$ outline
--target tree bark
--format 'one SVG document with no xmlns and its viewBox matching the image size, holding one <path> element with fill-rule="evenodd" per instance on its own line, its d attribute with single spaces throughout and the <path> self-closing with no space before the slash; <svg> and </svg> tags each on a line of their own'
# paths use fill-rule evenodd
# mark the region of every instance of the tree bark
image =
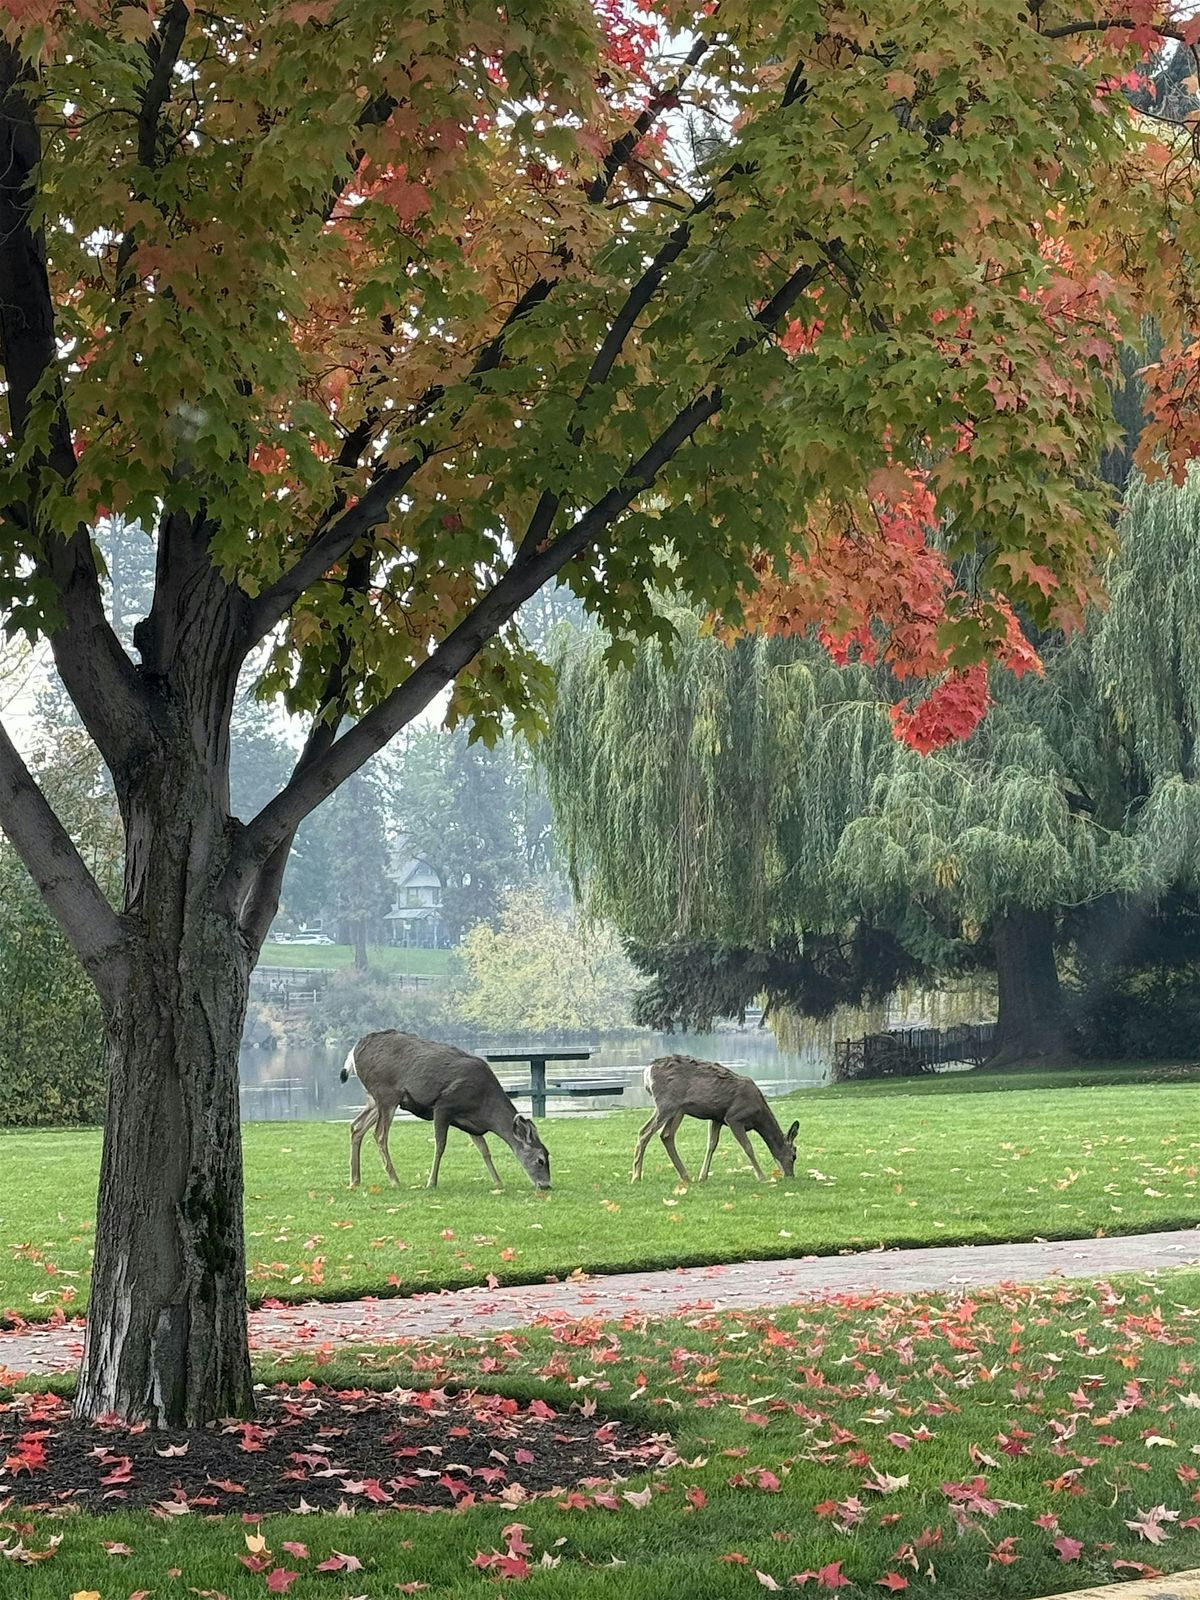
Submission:
<svg viewBox="0 0 1200 1600">
<path fill-rule="evenodd" d="M 90 1420 L 109 1414 L 159 1427 L 197 1427 L 221 1415 L 252 1415 L 242 1214 L 243 1186 L 239 1104 L 239 1054 L 255 947 L 238 927 L 237 906 L 221 890 L 236 829 L 227 816 L 227 721 L 220 709 L 232 675 L 216 671 L 169 711 L 170 736 L 153 759 L 130 774 L 114 774 L 125 820 L 126 850 L 127 975 L 105 1006 L 109 1083 L 91 1295 L 75 1415 Z"/>
<path fill-rule="evenodd" d="M 108 1022 L 109 1084 L 94 1263 L 83 1365 L 76 1400 L 76 1415 L 89 1421 L 108 1414 L 161 1427 L 197 1427 L 217 1416 L 252 1416 L 242 1215 L 243 1180 L 239 1120 L 238 1057 L 246 1007 L 249 962 L 230 953 L 237 937 L 226 923 L 215 938 L 189 934 L 181 961 L 168 943 L 145 953 Z M 191 907 L 187 922 L 203 920 Z"/>
<path fill-rule="evenodd" d="M 1053 918 L 1049 912 L 1010 907 L 996 918 L 993 933 L 998 992 L 998 1012 L 995 1046 L 988 1065 L 1008 1067 L 1062 1061 L 1067 1054 L 1062 999 L 1053 944 Z"/>
</svg>

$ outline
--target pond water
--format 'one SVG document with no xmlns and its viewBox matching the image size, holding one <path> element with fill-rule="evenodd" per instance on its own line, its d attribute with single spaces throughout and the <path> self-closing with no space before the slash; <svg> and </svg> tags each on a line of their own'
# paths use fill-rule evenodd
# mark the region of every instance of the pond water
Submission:
<svg viewBox="0 0 1200 1600">
<path fill-rule="evenodd" d="M 781 1050 L 771 1029 L 751 1025 L 714 1034 L 643 1035 L 600 1039 L 563 1048 L 590 1048 L 590 1060 L 549 1064 L 548 1077 L 567 1076 L 574 1080 L 590 1076 L 626 1082 L 623 1095 L 563 1100 L 549 1096 L 548 1114 L 646 1106 L 651 1103 L 642 1081 L 643 1068 L 659 1054 L 679 1052 L 718 1061 L 755 1079 L 769 1096 L 826 1083 L 831 1068 L 834 1036 L 846 1037 L 845 1029 L 817 1028 L 794 1049 Z M 290 1046 L 275 1049 L 247 1048 L 241 1054 L 241 1103 L 243 1120 L 350 1120 L 364 1105 L 363 1090 L 354 1080 L 343 1085 L 339 1078 L 346 1048 Z M 529 1068 L 516 1063 L 496 1068 L 503 1084 L 529 1083 Z M 476 1046 L 481 1054 L 521 1049 L 538 1041 L 519 1040 Z"/>
</svg>

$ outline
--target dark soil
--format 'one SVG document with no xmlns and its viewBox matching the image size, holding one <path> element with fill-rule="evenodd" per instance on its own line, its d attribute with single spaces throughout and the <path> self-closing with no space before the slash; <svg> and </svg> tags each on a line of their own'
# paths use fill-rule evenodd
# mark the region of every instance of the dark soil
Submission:
<svg viewBox="0 0 1200 1600">
<path fill-rule="evenodd" d="M 0 1406 L 0 1510 L 76 1506 L 94 1512 L 146 1507 L 167 1518 L 187 1510 L 211 1515 L 229 1513 L 252 1517 L 269 1512 L 400 1507 L 444 1508 L 490 1499 L 516 1504 L 527 1495 L 630 1476 L 664 1462 L 669 1441 L 577 1410 L 559 1414 L 539 1400 L 526 1405 L 502 1396 L 480 1393 L 336 1391 L 309 1385 L 261 1392 L 256 1422 L 226 1421 L 197 1432 L 175 1434 L 71 1421 L 68 1403 L 51 1394 L 20 1394 Z"/>
</svg>

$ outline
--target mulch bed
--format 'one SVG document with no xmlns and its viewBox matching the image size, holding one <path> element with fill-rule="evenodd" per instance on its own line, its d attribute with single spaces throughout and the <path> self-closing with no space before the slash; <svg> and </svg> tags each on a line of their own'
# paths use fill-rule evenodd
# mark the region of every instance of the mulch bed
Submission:
<svg viewBox="0 0 1200 1600">
<path fill-rule="evenodd" d="M 584 1414 L 587 1406 L 560 1413 L 538 1399 L 527 1405 L 503 1396 L 481 1393 L 337 1391 L 308 1384 L 262 1391 L 255 1422 L 228 1420 L 198 1432 L 173 1434 L 106 1424 L 80 1425 L 71 1420 L 69 1403 L 47 1393 L 15 1395 L 0 1408 L 0 1510 L 78 1507 L 93 1512 L 146 1508 L 167 1519 L 184 1513 L 239 1514 L 250 1520 L 268 1512 L 405 1508 L 443 1509 L 488 1500 L 517 1505 L 530 1496 L 576 1485 L 605 1484 L 675 1460 L 666 1435 L 648 1436 L 621 1422 Z"/>
</svg>

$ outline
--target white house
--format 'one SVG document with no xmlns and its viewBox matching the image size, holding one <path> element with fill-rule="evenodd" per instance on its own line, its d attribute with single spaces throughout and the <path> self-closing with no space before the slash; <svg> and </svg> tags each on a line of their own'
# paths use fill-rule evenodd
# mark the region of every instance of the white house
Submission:
<svg viewBox="0 0 1200 1600">
<path fill-rule="evenodd" d="M 396 857 L 391 875 L 395 888 L 395 898 L 393 906 L 384 919 L 387 926 L 389 943 L 396 946 L 437 948 L 441 943 L 442 887 L 439 875 L 426 861 L 406 855 L 402 847 Z"/>
</svg>

